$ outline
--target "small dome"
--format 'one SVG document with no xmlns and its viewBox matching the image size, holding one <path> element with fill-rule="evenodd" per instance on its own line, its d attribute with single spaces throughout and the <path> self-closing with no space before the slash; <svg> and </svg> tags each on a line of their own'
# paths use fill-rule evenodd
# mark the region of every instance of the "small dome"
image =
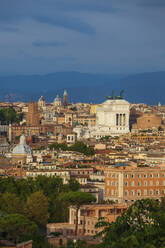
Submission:
<svg viewBox="0 0 165 248">
<path fill-rule="evenodd" d="M 39 101 L 45 101 L 43 96 L 42 95 L 39 99 Z"/>
<path fill-rule="evenodd" d="M 12 154 L 23 154 L 32 155 L 32 150 L 29 145 L 26 144 L 26 139 L 24 135 L 21 135 L 20 139 L 20 143 L 14 147 Z"/>
<path fill-rule="evenodd" d="M 26 139 L 24 135 L 21 135 L 20 140 L 20 144 L 25 145 L 26 143 Z"/>
<path fill-rule="evenodd" d="M 30 147 L 31 146 L 25 145 L 20 144 L 16 146 L 13 150 L 12 154 L 23 154 L 32 155 L 32 151 Z"/>
</svg>

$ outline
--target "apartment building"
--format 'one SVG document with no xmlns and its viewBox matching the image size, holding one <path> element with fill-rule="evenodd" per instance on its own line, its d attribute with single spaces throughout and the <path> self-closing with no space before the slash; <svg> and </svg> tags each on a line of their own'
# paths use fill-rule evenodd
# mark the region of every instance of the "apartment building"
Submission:
<svg viewBox="0 0 165 248">
<path fill-rule="evenodd" d="M 126 166 L 128 167 L 108 168 L 105 171 L 105 187 L 104 198 L 118 202 L 133 202 L 139 199 L 149 198 L 158 199 L 158 200 L 165 195 L 165 167 L 161 166 L 162 167 L 136 167 Z"/>
<path fill-rule="evenodd" d="M 78 116 L 74 118 L 74 122 L 78 122 L 80 124 L 90 126 L 95 126 L 96 124 L 96 116 L 94 115 L 78 115 Z"/>
<path fill-rule="evenodd" d="M 104 218 L 106 221 L 111 222 L 115 221 L 117 217 L 121 215 L 128 208 L 127 204 L 111 204 L 113 205 L 107 204 L 94 204 L 92 205 L 85 205 L 81 206 L 81 207 L 78 214 L 79 218 L 78 223 L 78 235 L 87 235 L 92 236 L 98 233 L 101 229 L 101 228 L 97 230 L 95 226 L 99 219 L 100 218 Z M 75 228 L 76 214 L 75 215 L 76 210 L 74 207 L 70 207 L 69 210 L 69 223 L 49 223 L 47 226 L 47 233 L 48 235 L 53 232 L 59 232 L 63 235 L 66 236 L 70 235 L 74 235 Z"/>
</svg>

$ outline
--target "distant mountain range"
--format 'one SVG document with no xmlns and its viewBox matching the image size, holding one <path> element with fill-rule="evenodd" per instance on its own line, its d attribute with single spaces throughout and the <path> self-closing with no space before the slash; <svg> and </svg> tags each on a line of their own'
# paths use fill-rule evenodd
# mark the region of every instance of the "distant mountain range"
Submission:
<svg viewBox="0 0 165 248">
<path fill-rule="evenodd" d="M 114 90 L 115 95 L 119 95 L 120 90 L 124 89 L 124 98 L 133 103 L 136 102 L 142 102 L 155 105 L 160 101 L 163 104 L 165 104 L 165 72 L 164 71 L 160 72 L 142 73 L 129 75 L 113 74 L 94 74 L 90 73 L 70 72 L 58 72 L 50 74 L 42 75 L 26 75 L 4 76 L 0 76 L 0 101 L 7 101 L 7 95 L 10 94 L 13 101 L 24 101 L 37 100 L 42 95 L 45 97 L 46 101 L 51 102 L 55 98 L 56 94 L 62 95 L 65 88 L 68 92 L 70 102 L 80 102 L 99 103 L 105 100 L 105 96 L 110 95 L 112 90 Z"/>
</svg>

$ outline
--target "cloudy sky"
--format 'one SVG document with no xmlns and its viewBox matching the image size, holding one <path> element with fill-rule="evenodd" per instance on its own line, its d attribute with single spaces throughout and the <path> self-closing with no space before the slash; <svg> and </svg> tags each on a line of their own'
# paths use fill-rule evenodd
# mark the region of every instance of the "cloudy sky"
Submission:
<svg viewBox="0 0 165 248">
<path fill-rule="evenodd" d="M 110 73 L 131 73 L 149 71 L 165 70 L 165 0 L 0 0 L 0 74 L 30 74 L 37 73 L 42 74 L 59 71 L 70 71 Z"/>
</svg>

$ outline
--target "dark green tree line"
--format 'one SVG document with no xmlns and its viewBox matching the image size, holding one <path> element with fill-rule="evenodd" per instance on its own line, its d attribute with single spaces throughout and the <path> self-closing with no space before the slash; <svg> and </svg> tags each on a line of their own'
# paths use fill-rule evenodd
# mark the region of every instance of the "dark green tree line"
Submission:
<svg viewBox="0 0 165 248">
<path fill-rule="evenodd" d="M 62 149 L 60 150 L 67 151 L 65 150 L 70 151 L 74 151 L 82 153 L 87 156 L 91 156 L 95 154 L 95 152 L 93 148 L 91 147 L 89 147 L 82 142 L 78 142 L 76 143 L 71 146 L 66 146 L 68 145 L 64 143 L 62 144 L 55 143 L 50 145 L 49 146 L 50 149 L 58 150 Z"/>
</svg>

